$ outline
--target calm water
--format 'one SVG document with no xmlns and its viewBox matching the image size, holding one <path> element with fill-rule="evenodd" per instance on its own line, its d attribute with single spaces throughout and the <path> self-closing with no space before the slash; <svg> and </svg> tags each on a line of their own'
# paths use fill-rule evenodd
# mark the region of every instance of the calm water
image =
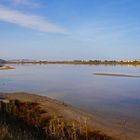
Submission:
<svg viewBox="0 0 140 140">
<path fill-rule="evenodd" d="M 107 120 L 112 121 L 124 120 L 128 120 L 134 127 L 140 128 L 140 125 L 135 122 L 140 122 L 140 78 L 117 77 L 97 76 L 92 73 L 120 73 L 134 75 L 140 75 L 140 67 L 116 66 L 99 66 L 77 65 L 13 65 L 16 69 L 4 71 L 0 71 L 0 92 L 16 92 L 21 91 L 39 94 L 44 95 L 64 101 L 75 106 L 83 109 L 99 116 Z"/>
</svg>

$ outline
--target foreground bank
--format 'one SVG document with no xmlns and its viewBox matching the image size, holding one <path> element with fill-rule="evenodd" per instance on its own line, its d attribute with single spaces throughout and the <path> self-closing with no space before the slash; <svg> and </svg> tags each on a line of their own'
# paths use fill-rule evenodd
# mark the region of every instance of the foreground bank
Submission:
<svg viewBox="0 0 140 140">
<path fill-rule="evenodd" d="M 108 128 L 96 118 L 87 113 L 81 111 L 73 107 L 62 102 L 57 101 L 49 98 L 31 94 L 21 93 L 15 93 L 13 94 L 1 94 L 0 105 L 0 111 L 1 115 L 0 120 L 1 127 L 0 128 L 1 133 L 0 134 L 1 139 L 17 139 L 43 140 L 47 139 L 52 140 L 56 139 L 57 140 L 61 139 L 64 140 L 91 140 L 89 139 L 96 140 L 114 140 L 118 139 L 121 140 L 125 139 L 124 134 L 120 135 L 118 131 L 111 128 Z M 128 138 L 127 136 L 127 140 L 132 139 L 132 137 Z"/>
</svg>

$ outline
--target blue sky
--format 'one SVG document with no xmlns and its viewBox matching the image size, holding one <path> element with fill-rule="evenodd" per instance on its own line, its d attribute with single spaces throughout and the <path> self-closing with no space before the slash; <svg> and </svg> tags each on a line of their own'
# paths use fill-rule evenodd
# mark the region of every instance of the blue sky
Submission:
<svg viewBox="0 0 140 140">
<path fill-rule="evenodd" d="M 20 59 L 24 58 L 35 59 L 62 60 L 89 59 L 140 59 L 140 0 L 1 0 L 0 3 L 0 57 L 4 59 Z"/>
</svg>

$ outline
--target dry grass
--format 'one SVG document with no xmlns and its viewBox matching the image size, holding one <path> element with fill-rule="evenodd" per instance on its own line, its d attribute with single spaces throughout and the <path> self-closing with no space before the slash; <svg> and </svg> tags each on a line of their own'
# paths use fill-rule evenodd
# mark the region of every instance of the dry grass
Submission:
<svg viewBox="0 0 140 140">
<path fill-rule="evenodd" d="M 92 131 L 89 127 L 88 129 L 86 118 L 84 121 L 78 120 L 80 121 L 65 121 L 61 116 L 59 117 L 55 115 L 51 115 L 40 108 L 40 107 L 38 103 L 30 102 L 22 102 L 18 100 L 10 100 L 10 102 L 0 102 L 0 113 L 2 114 L 0 118 L 0 124 L 1 122 L 0 129 L 0 140 L 5 140 L 7 139 L 11 140 L 13 139 L 20 140 L 24 139 L 29 140 L 37 140 L 35 139 L 42 140 L 46 140 L 44 139 L 51 140 L 112 140 L 114 139 L 97 131 Z"/>
</svg>

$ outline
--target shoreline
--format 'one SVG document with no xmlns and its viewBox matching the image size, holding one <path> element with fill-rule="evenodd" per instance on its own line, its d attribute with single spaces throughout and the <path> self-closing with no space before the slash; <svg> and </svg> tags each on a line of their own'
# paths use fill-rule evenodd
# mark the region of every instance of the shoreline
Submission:
<svg viewBox="0 0 140 140">
<path fill-rule="evenodd" d="M 2 66 L 1 65 L 0 70 L 6 70 L 15 69 L 13 67 L 9 66 Z"/>
<path fill-rule="evenodd" d="M 8 61 L 7 64 L 63 64 L 68 65 L 66 64 L 81 65 L 125 65 L 136 66 L 140 66 L 140 61 L 113 61 L 113 60 L 111 61 L 107 60 L 103 61 L 99 60 L 92 60 L 86 61 L 82 60 L 68 61 L 41 61 L 43 60 L 37 61 L 26 61 L 22 60 L 24 61 L 20 60 L 22 61 Z"/>
<path fill-rule="evenodd" d="M 7 100 L 17 100 L 21 102 L 33 102 L 39 104 L 39 106 L 41 109 L 46 111 L 48 113 L 43 114 L 44 117 L 49 115 L 50 116 L 54 115 L 61 118 L 65 122 L 70 122 L 74 121 L 79 122 L 80 119 L 80 125 L 84 125 L 86 119 L 86 123 L 89 129 L 93 132 L 101 132 L 99 133 L 110 137 L 115 138 L 119 140 L 124 140 L 124 134 L 120 134 L 122 130 L 117 129 L 110 124 L 104 123 L 105 122 L 94 116 L 86 112 L 84 112 L 75 107 L 72 106 L 56 100 L 54 99 L 49 98 L 45 96 L 36 95 L 32 94 L 24 93 L 11 93 L 9 94 L 0 94 L 2 98 L 3 97 Z M 136 136 L 135 138 L 135 134 L 130 134 L 126 137 L 128 137 L 128 140 L 138 140 Z"/>
</svg>

